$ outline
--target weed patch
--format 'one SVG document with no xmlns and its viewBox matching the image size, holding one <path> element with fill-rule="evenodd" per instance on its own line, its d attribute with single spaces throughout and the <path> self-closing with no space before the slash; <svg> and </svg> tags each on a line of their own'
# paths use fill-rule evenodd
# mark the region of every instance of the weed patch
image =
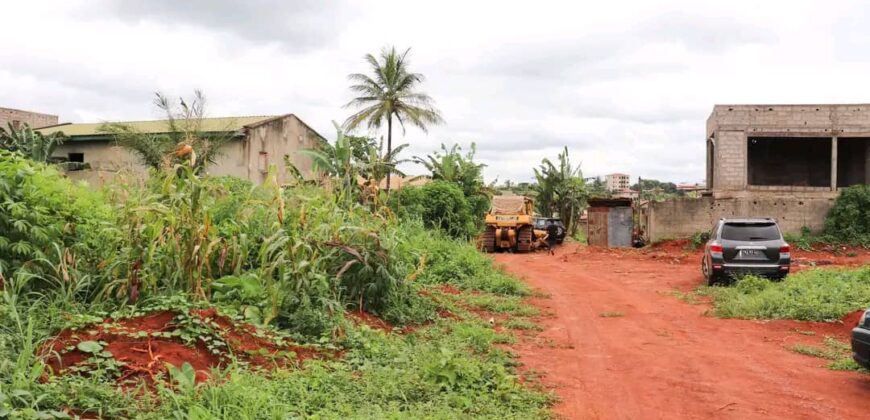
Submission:
<svg viewBox="0 0 870 420">
<path fill-rule="evenodd" d="M 788 348 L 797 353 L 813 357 L 829 360 L 827 367 L 832 370 L 860 371 L 869 373 L 854 361 L 851 356 L 851 349 L 848 343 L 842 342 L 832 337 L 825 337 L 823 341 L 823 346 L 821 347 L 802 344 L 796 344 Z"/>
<path fill-rule="evenodd" d="M 747 276 L 737 281 L 733 287 L 703 287 L 699 293 L 711 296 L 714 305 L 713 315 L 726 318 L 765 319 L 789 319 L 819 321 L 827 321 L 836 320 L 850 312 L 870 306 L 870 266 L 854 269 L 816 269 L 803 271 L 789 276 L 781 282 L 772 282 L 761 277 Z"/>
</svg>

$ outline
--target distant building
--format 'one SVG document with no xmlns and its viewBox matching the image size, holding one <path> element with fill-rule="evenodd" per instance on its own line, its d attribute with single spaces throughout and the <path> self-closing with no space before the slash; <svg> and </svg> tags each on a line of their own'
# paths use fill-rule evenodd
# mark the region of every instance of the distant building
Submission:
<svg viewBox="0 0 870 420">
<path fill-rule="evenodd" d="M 678 191 L 689 192 L 693 192 L 702 191 L 706 190 L 706 185 L 703 183 L 679 183 L 676 187 Z"/>
<path fill-rule="evenodd" d="M 222 148 L 222 153 L 215 163 L 205 168 L 210 175 L 229 175 L 244 178 L 259 184 L 265 180 L 271 165 L 277 168 L 278 183 L 289 182 L 286 162 L 292 163 L 307 178 L 314 177 L 311 159 L 299 152 L 304 149 L 316 147 L 326 140 L 294 114 L 278 116 L 253 116 L 214 118 L 203 118 L 200 129 L 204 135 L 227 135 L 233 139 Z M 90 169 L 67 173 L 72 178 L 98 183 L 121 173 L 129 174 L 135 177 L 144 177 L 147 173 L 147 168 L 135 153 L 116 144 L 113 136 L 98 130 L 102 123 L 71 124 L 67 123 L 39 129 L 44 135 L 60 131 L 69 138 L 55 150 L 54 156 L 57 161 L 79 162 L 88 165 Z M 138 132 L 149 134 L 163 134 L 168 132 L 168 120 L 122 122 Z"/>
<path fill-rule="evenodd" d="M 605 175 L 605 181 L 607 190 L 613 192 L 623 190 L 630 189 L 630 177 L 628 174 L 616 173 Z"/>
<path fill-rule="evenodd" d="M 43 127 L 58 124 L 58 116 L 54 115 L 0 107 L 0 127 L 5 129 L 11 124 L 14 128 L 18 128 L 22 127 L 26 124 L 33 128 Z"/>
<path fill-rule="evenodd" d="M 624 198 L 635 199 L 639 197 L 639 192 L 628 188 L 624 189 L 620 189 L 612 192 L 612 198 Z"/>
</svg>

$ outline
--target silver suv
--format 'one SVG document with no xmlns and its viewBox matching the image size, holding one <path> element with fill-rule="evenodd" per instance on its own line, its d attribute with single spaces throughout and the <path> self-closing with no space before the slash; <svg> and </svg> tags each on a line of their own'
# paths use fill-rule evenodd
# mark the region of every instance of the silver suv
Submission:
<svg viewBox="0 0 870 420">
<path fill-rule="evenodd" d="M 751 218 L 731 219 L 723 218 L 718 221 L 706 236 L 707 240 L 702 261 L 702 271 L 709 286 L 729 280 L 731 278 L 749 274 L 764 276 L 775 279 L 781 279 L 790 272 L 790 245 L 786 243 L 775 220 L 771 218 Z"/>
</svg>

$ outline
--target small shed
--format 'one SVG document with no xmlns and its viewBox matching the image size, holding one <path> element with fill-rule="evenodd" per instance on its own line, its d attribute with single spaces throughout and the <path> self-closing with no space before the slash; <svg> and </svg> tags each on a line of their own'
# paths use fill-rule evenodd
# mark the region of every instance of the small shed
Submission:
<svg viewBox="0 0 870 420">
<path fill-rule="evenodd" d="M 632 203 L 630 198 L 613 198 L 609 199 L 589 199 L 587 230 L 587 237 L 589 245 L 609 247 L 628 247 L 632 246 L 633 216 Z"/>
</svg>

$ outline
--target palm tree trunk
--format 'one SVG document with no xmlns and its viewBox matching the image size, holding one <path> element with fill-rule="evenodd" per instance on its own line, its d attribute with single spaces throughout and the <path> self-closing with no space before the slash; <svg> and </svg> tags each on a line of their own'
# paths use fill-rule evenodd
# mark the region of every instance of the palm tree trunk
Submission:
<svg viewBox="0 0 870 420">
<path fill-rule="evenodd" d="M 385 156 L 390 156 L 392 149 L 391 145 L 392 129 L 392 114 L 388 114 L 388 126 L 387 149 L 387 155 Z M 391 181 L 391 168 L 387 167 L 386 182 L 386 191 L 389 196 L 390 191 Z"/>
</svg>

